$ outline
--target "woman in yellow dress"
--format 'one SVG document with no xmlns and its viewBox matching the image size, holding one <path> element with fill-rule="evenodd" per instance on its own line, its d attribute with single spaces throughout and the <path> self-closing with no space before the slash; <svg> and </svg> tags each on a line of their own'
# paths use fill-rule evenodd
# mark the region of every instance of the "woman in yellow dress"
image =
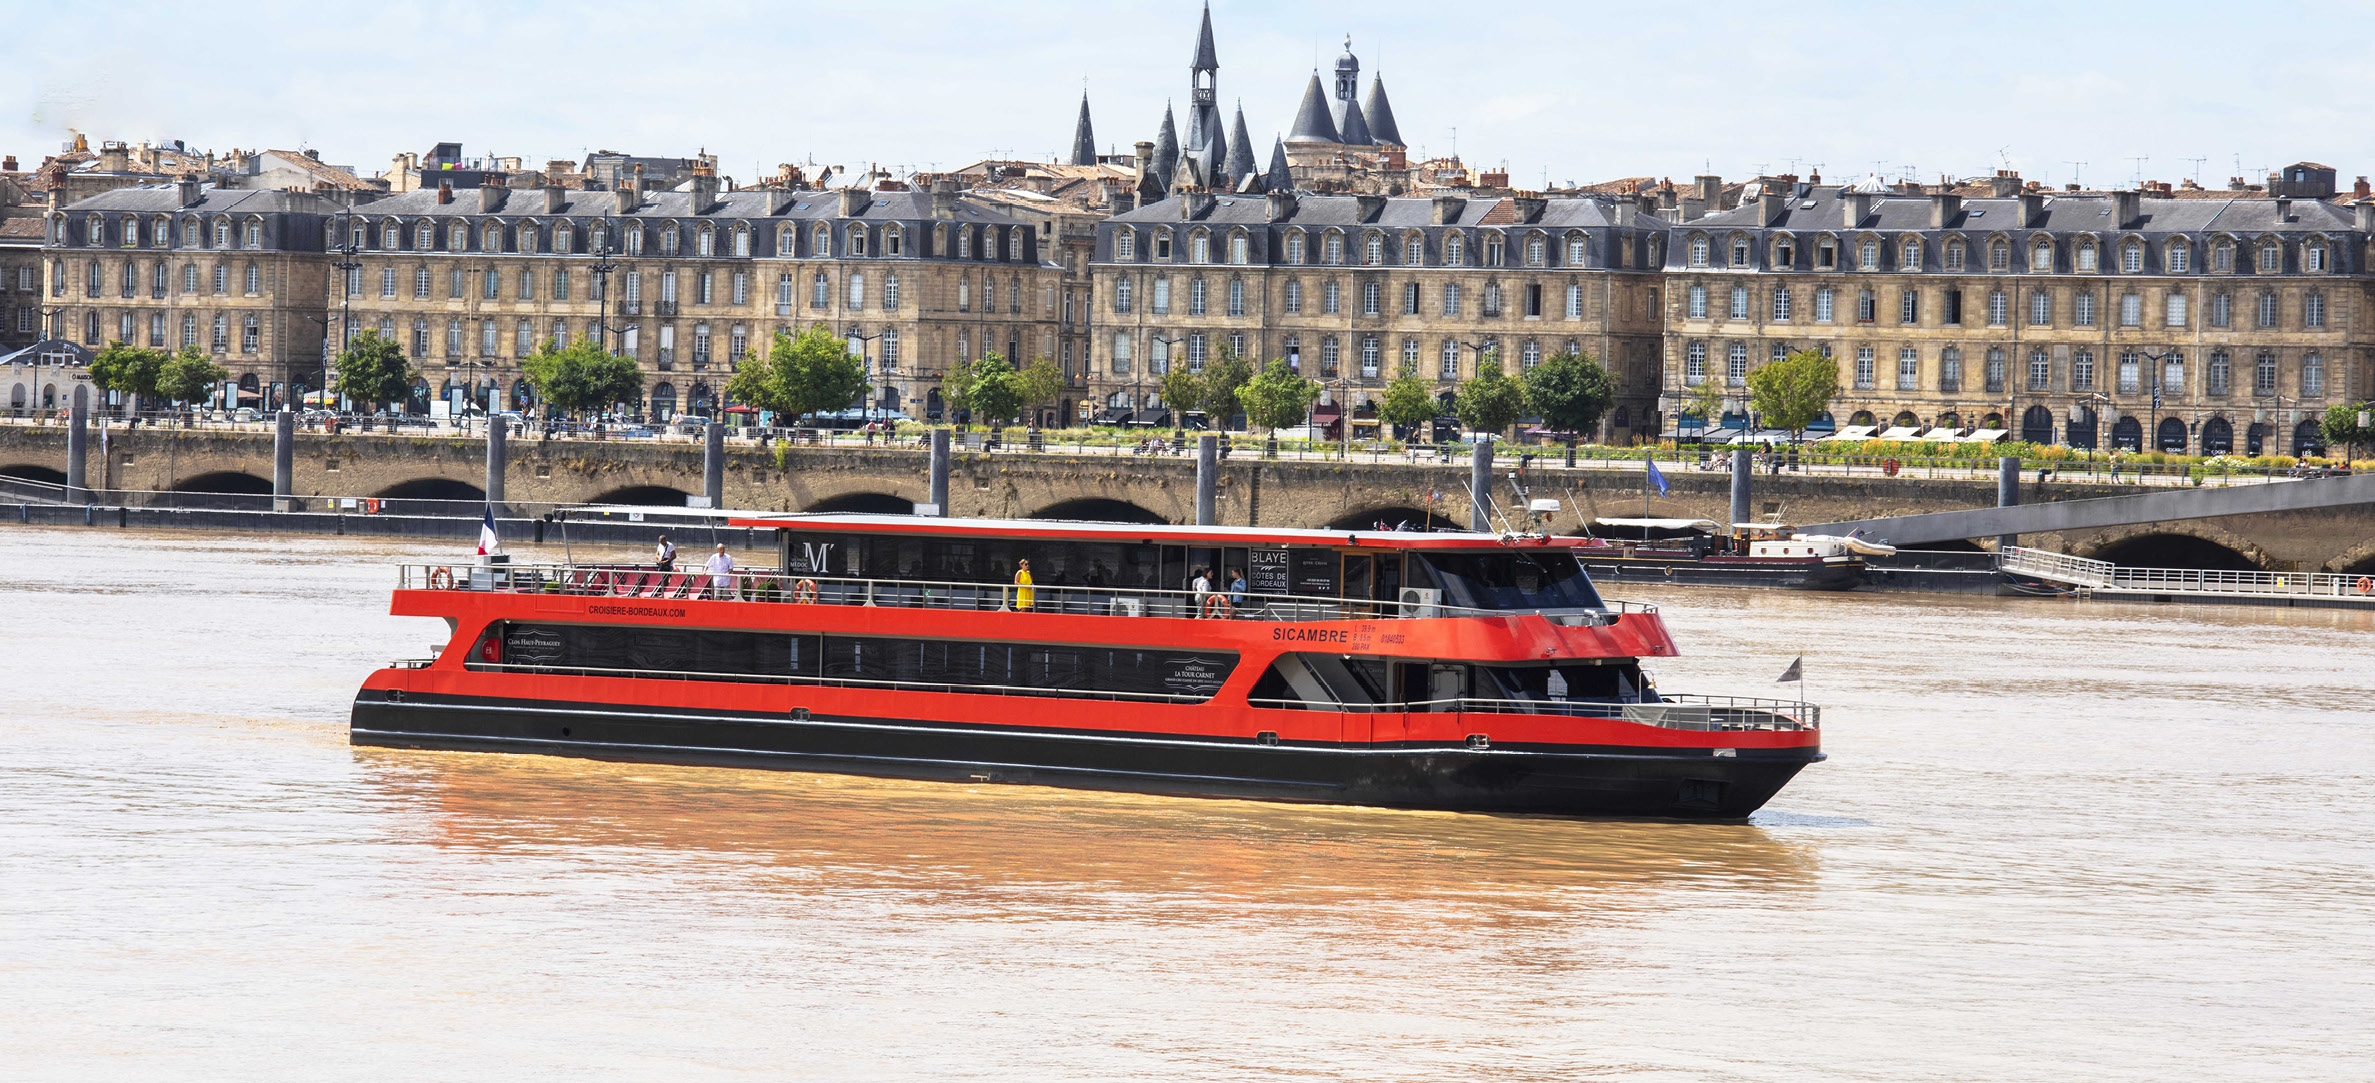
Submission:
<svg viewBox="0 0 2375 1083">
<path fill-rule="evenodd" d="M 1016 588 L 1016 607 L 1019 611 L 1033 608 L 1035 601 L 1035 592 L 1028 560 L 1018 560 L 1018 566 L 1013 581 Z"/>
</svg>

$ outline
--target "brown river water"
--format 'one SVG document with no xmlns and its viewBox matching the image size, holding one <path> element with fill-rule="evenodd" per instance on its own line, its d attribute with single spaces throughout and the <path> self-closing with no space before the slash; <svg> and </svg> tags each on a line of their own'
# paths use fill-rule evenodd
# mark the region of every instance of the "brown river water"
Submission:
<svg viewBox="0 0 2375 1083">
<path fill-rule="evenodd" d="M 1812 767 L 1746 826 L 1590 822 L 1119 796 L 1071 791 L 349 748 L 346 704 L 366 671 L 442 637 L 442 623 L 385 615 L 393 559 L 457 553 L 457 546 L 0 527 L 0 652 L 0 1076 L 12 1079 L 1965 1080 L 2334 1080 L 2375 1078 L 2374 614 L 1933 596 L 1618 589 L 1662 605 L 1687 655 L 1655 667 L 1668 690 L 1776 695 L 1771 678 L 1801 652 L 1832 760 Z"/>
</svg>

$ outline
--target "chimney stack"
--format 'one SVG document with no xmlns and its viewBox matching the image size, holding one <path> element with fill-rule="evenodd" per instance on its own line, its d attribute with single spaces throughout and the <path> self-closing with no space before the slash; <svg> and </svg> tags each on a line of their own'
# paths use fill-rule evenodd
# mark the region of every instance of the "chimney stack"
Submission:
<svg viewBox="0 0 2375 1083">
<path fill-rule="evenodd" d="M 934 179 L 931 186 L 931 209 L 933 217 L 937 219 L 953 219 L 956 214 L 958 199 L 958 190 L 955 177 L 943 175 Z"/>
<path fill-rule="evenodd" d="M 706 173 L 697 168 L 687 182 L 689 205 L 688 214 L 695 215 L 707 214 L 717 203 L 718 179 L 714 174 Z"/>
<path fill-rule="evenodd" d="M 1769 228 L 1779 224 L 1787 208 L 1788 197 L 1782 192 L 1768 188 L 1760 193 L 1758 207 L 1758 222 L 1760 227 Z"/>
<path fill-rule="evenodd" d="M 1465 198 L 1457 196 L 1435 196 L 1432 201 L 1432 224 L 1439 225 L 1451 224 L 1457 220 L 1463 212 L 1466 202 Z"/>
<path fill-rule="evenodd" d="M 1931 208 L 1931 228 L 1936 229 L 1952 228 L 1960 214 L 1961 196 L 1941 191 L 1930 196 Z"/>
<path fill-rule="evenodd" d="M 1693 187 L 1694 193 L 1700 201 L 1703 207 L 1720 208 L 1723 188 L 1720 176 L 1708 174 L 1694 176 Z"/>
<path fill-rule="evenodd" d="M 1361 194 L 1356 196 L 1356 206 L 1357 210 L 1356 221 L 1363 223 L 1376 222 L 1387 204 L 1387 197 L 1380 195 Z"/>
<path fill-rule="evenodd" d="M 185 208 L 193 206 L 201 199 L 201 182 L 194 176 L 185 175 L 177 181 L 176 186 L 179 206 Z"/>
<path fill-rule="evenodd" d="M 627 179 L 618 184 L 614 192 L 616 203 L 616 213 L 624 215 L 634 212 L 640 205 L 641 197 L 637 182 L 632 179 Z"/>
<path fill-rule="evenodd" d="M 1851 229 L 1859 228 L 1865 219 L 1873 212 L 1874 193 L 1848 191 L 1842 193 L 1841 201 L 1842 211 L 1842 227 Z"/>
<path fill-rule="evenodd" d="M 566 205 L 566 191 L 556 183 L 550 183 L 548 178 L 548 183 L 543 186 L 544 207 L 543 214 L 560 214 Z"/>
<path fill-rule="evenodd" d="M 1538 224 L 1547 207 L 1548 199 L 1538 196 L 1523 196 L 1512 198 L 1521 221 L 1526 224 Z"/>
<path fill-rule="evenodd" d="M 2043 224 L 2045 216 L 2045 195 L 2040 192 L 2023 192 L 2018 195 L 2020 213 L 2016 228 L 2038 228 Z M 2114 228 L 2127 228 L 2122 225 Z"/>
<path fill-rule="evenodd" d="M 2290 207 L 2293 200 L 2288 197 L 2278 197 L 2274 202 L 2278 222 L 2290 221 Z M 2130 228 L 2124 225 L 2120 228 Z"/>
<path fill-rule="evenodd" d="M 846 187 L 838 191 L 838 212 L 841 217 L 855 217 L 863 213 L 872 203 L 872 194 L 860 188 Z"/>
<path fill-rule="evenodd" d="M 18 159 L 13 155 L 9 155 L 4 158 L 0 158 L 0 171 L 15 172 L 19 170 Z M 2360 187 L 2365 188 L 2366 178 L 2360 177 Z"/>
<path fill-rule="evenodd" d="M 451 204 L 453 200 L 453 190 L 450 180 L 441 180 L 438 189 L 438 203 L 443 204 Z"/>
<path fill-rule="evenodd" d="M 2140 204 L 2141 192 L 2136 190 L 2113 192 L 2114 228 L 2124 230 L 2135 228 L 2140 217 Z"/>
<path fill-rule="evenodd" d="M 482 183 L 477 190 L 478 196 L 478 213 L 487 214 L 496 212 L 502 205 L 507 188 L 494 184 Z"/>
<path fill-rule="evenodd" d="M 1296 196 L 1290 189 L 1267 192 L 1268 216 L 1271 222 L 1283 222 L 1292 218 L 1297 211 L 1298 203 Z"/>
<path fill-rule="evenodd" d="M 2353 203 L 2355 227 L 2360 233 L 2375 235 L 2375 199 L 2362 198 Z"/>
</svg>

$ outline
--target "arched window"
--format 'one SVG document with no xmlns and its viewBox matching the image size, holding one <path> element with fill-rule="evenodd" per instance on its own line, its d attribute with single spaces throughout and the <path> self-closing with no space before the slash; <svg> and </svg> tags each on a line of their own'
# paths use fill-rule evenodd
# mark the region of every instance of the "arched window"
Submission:
<svg viewBox="0 0 2375 1083">
<path fill-rule="evenodd" d="M 1364 236 L 1363 263 L 1369 266 L 1382 266 L 1385 261 L 1385 243 L 1382 233 L 1371 231 Z"/>
<path fill-rule="evenodd" d="M 829 225 L 819 222 L 812 231 L 812 247 L 808 255 L 817 258 L 825 258 L 831 256 L 831 230 Z"/>
<path fill-rule="evenodd" d="M 1286 237 L 1286 262 L 1290 264 L 1302 264 L 1308 261 L 1307 236 L 1299 229 L 1294 229 L 1289 231 Z"/>
<path fill-rule="evenodd" d="M 2028 269 L 2037 273 L 2050 273 L 2054 266 L 2054 255 L 2052 241 L 2039 238 L 2032 246 Z"/>
<path fill-rule="evenodd" d="M 1861 271 L 1876 271 L 1880 269 L 1880 247 L 1876 239 L 1866 238 L 1859 243 L 1858 258 L 1858 266 Z"/>
<path fill-rule="evenodd" d="M 1231 232 L 1229 239 L 1228 262 L 1234 265 L 1243 265 L 1249 263 L 1249 239 L 1243 230 Z"/>
<path fill-rule="evenodd" d="M 414 249 L 420 251 L 429 251 L 435 249 L 435 230 L 432 223 L 424 221 L 417 224 L 415 228 L 415 238 Z"/>
<path fill-rule="evenodd" d="M 2166 273 L 2179 274 L 2191 272 L 2191 246 L 2185 238 L 2173 238 L 2167 244 L 2164 256 Z"/>
<path fill-rule="evenodd" d="M 884 232 L 884 256 L 897 257 L 903 255 L 903 230 L 896 223 L 885 227 Z M 895 331 L 886 330 L 886 334 L 895 334 Z"/>
<path fill-rule="evenodd" d="M 505 250 L 503 226 L 499 223 L 489 222 L 481 230 L 481 246 L 483 251 L 492 252 L 501 252 Z"/>
<path fill-rule="evenodd" d="M 2215 273 L 2231 273 L 2234 269 L 2234 244 L 2229 240 L 2222 237 L 2212 242 L 2210 253 L 2210 270 Z"/>
<path fill-rule="evenodd" d="M 2323 240 L 2314 240 L 2303 247 L 2303 271 L 2311 273 L 2321 273 L 2329 270 L 2329 248 Z"/>
<path fill-rule="evenodd" d="M 1966 269 L 1967 249 L 1965 242 L 1958 238 L 1947 240 L 1942 248 L 1942 262 L 1945 270 L 1959 272 Z"/>
<path fill-rule="evenodd" d="M 1751 249 L 1750 242 L 1746 236 L 1736 234 L 1730 240 L 1730 266 L 1737 268 L 1744 268 L 1750 265 Z"/>
<path fill-rule="evenodd" d="M 707 223 L 702 223 L 699 227 L 696 237 L 696 255 L 700 257 L 711 257 L 716 255 L 714 227 Z"/>
<path fill-rule="evenodd" d="M 959 259 L 973 259 L 973 244 L 974 230 L 960 225 L 957 229 L 956 254 Z M 1166 231 L 1161 237 L 1162 247 L 1168 248 L 1169 235 Z"/>
<path fill-rule="evenodd" d="M 1583 233 L 1569 233 L 1565 240 L 1565 265 L 1571 267 L 1584 267 L 1588 264 L 1589 249 L 1588 238 Z"/>
<path fill-rule="evenodd" d="M 1412 231 L 1404 235 L 1402 246 L 1402 261 L 1405 266 L 1422 266 L 1424 262 L 1425 246 L 1423 233 Z"/>
<path fill-rule="evenodd" d="M 457 221 L 449 224 L 446 230 L 447 247 L 448 251 L 459 252 L 466 251 L 469 244 L 469 231 L 466 223 Z"/>
<path fill-rule="evenodd" d="M 551 247 L 553 254 L 565 255 L 570 254 L 574 247 L 574 230 L 566 220 L 557 222 L 552 226 Z"/>
<path fill-rule="evenodd" d="M 2121 246 L 2121 267 L 2122 273 L 2134 274 L 2143 272 L 2144 256 L 2144 244 L 2140 239 L 2130 237 Z"/>
<path fill-rule="evenodd" d="M 1192 264 L 1205 264 L 1211 262 L 1210 241 L 1208 232 L 1198 228 L 1191 233 L 1189 243 L 1189 259 Z"/>
<path fill-rule="evenodd" d="M 1332 230 L 1324 235 L 1323 241 L 1322 262 L 1329 266 L 1343 265 L 1345 258 L 1345 241 L 1342 233 Z"/>
<path fill-rule="evenodd" d="M 1707 267 L 1709 259 L 1709 239 L 1703 235 L 1694 235 L 1689 239 L 1688 258 L 1689 266 L 1696 268 Z"/>
<path fill-rule="evenodd" d="M 1465 262 L 1465 244 L 1464 235 L 1456 231 L 1447 234 L 1444 240 L 1444 266 L 1462 266 Z M 1704 266 L 1706 240 L 1703 236 L 1695 239 L 1700 265 Z"/>
<path fill-rule="evenodd" d="M 864 257 L 867 253 L 868 231 L 864 224 L 853 224 L 848 227 L 846 238 L 846 255 L 853 257 Z"/>
<path fill-rule="evenodd" d="M 1525 240 L 1524 257 L 1526 265 L 1530 267 L 1546 266 L 1547 256 L 1547 242 L 1543 235 L 1536 233 L 1527 235 Z"/>
<path fill-rule="evenodd" d="M 2259 249 L 2259 255 L 2254 269 L 2257 274 L 2277 274 L 2282 272 L 2283 250 L 2280 242 L 2272 238 L 2262 241 Z"/>
<path fill-rule="evenodd" d="M 1497 232 L 1489 232 L 1485 239 L 1485 265 L 1491 267 L 1505 266 L 1505 238 Z"/>
<path fill-rule="evenodd" d="M 1901 242 L 1899 270 L 1907 272 L 1916 272 L 1923 269 L 1923 247 L 1920 239 L 1908 237 Z"/>
<path fill-rule="evenodd" d="M 1136 259 L 1136 231 L 1128 228 L 1115 229 L 1113 236 L 1113 247 L 1114 259 L 1118 261 L 1132 261 Z"/>
<path fill-rule="evenodd" d="M 2000 273 L 2008 271 L 2010 266 L 2010 246 L 2008 242 L 2000 238 L 1989 241 L 1988 249 L 1989 270 Z"/>
<path fill-rule="evenodd" d="M 532 222 L 521 222 L 515 230 L 517 250 L 525 254 L 533 254 L 540 250 L 538 227 Z"/>
<path fill-rule="evenodd" d="M 680 250 L 682 235 L 678 224 L 669 221 L 661 227 L 659 238 L 659 254 L 664 257 L 676 256 Z"/>
</svg>

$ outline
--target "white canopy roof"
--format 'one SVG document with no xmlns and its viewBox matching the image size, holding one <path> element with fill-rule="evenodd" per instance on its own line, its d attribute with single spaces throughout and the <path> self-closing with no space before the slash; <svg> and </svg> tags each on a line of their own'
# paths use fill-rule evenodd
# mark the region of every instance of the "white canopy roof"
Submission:
<svg viewBox="0 0 2375 1083">
<path fill-rule="evenodd" d="M 1827 441 L 1860 441 L 1870 439 L 1876 430 L 1876 426 L 1847 426 L 1826 437 L 1820 439 Z"/>
<path fill-rule="evenodd" d="M 1715 532 L 1723 529 L 1723 525 L 1707 519 L 1651 518 L 1603 518 L 1594 519 L 1597 526 L 1639 529 L 1692 530 Z"/>
<path fill-rule="evenodd" d="M 1888 428 L 1877 437 L 1883 440 L 1913 440 L 1920 439 L 1921 428 L 1912 426 L 1899 426 Z"/>
</svg>

